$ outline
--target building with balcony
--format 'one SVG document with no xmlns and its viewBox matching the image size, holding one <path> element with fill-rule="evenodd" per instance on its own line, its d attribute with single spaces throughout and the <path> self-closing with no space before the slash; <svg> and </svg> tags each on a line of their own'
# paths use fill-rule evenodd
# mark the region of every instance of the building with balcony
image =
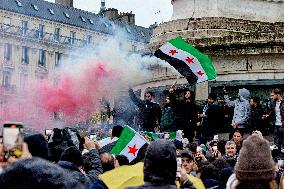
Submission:
<svg viewBox="0 0 284 189">
<path fill-rule="evenodd" d="M 121 48 L 127 51 L 131 51 L 146 52 L 152 31 L 153 30 L 135 25 L 135 15 L 131 13 L 121 13 L 120 15 L 116 9 L 103 9 L 101 14 L 99 15 L 74 8 L 72 0 L 56 0 L 56 3 L 52 3 L 42 0 L 0 0 L 0 54 L 0 77 L 2 85 L 6 91 L 18 91 L 25 87 L 30 79 L 43 79 L 55 84 L 57 83 L 59 75 L 57 72 L 58 68 L 67 64 L 69 60 L 75 57 L 81 57 L 78 53 L 78 49 L 88 46 L 95 48 L 101 42 L 114 35 L 118 27 L 128 34 Z M 114 10 L 117 17 L 109 17 Z"/>
</svg>

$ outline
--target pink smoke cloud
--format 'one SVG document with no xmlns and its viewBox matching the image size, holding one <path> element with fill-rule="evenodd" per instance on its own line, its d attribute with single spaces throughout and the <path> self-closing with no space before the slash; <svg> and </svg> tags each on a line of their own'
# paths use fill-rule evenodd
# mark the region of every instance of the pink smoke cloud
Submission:
<svg viewBox="0 0 284 189">
<path fill-rule="evenodd" d="M 2 97 L 2 103 L 0 107 L 0 122 L 9 121 L 20 121 L 29 125 L 38 130 L 42 130 L 45 128 L 50 128 L 54 127 L 54 121 L 52 117 L 52 112 L 60 112 L 64 115 L 63 120 L 70 125 L 87 120 L 97 109 L 99 105 L 98 100 L 110 93 L 111 89 L 106 84 L 116 82 L 120 76 L 117 71 L 110 69 L 106 69 L 106 66 L 102 63 L 92 62 L 92 60 L 87 60 L 91 63 L 86 66 L 76 74 L 65 71 L 61 73 L 58 86 L 54 86 L 46 81 L 30 81 L 30 86 L 21 94 L 15 94 L 7 92 L 7 90 L 1 89 L 0 93 Z"/>
</svg>

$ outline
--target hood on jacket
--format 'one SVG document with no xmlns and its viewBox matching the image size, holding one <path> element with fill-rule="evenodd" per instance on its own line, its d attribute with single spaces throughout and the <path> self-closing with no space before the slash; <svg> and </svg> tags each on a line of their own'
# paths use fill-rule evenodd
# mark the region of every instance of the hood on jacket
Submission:
<svg viewBox="0 0 284 189">
<path fill-rule="evenodd" d="M 68 161 L 74 164 L 78 167 L 82 165 L 83 165 L 83 160 L 81 152 L 76 148 L 78 147 L 72 146 L 64 150 L 62 154 L 61 155 L 60 160 L 63 161 Z"/>
<path fill-rule="evenodd" d="M 175 184 L 176 176 L 177 165 L 176 160 L 176 149 L 173 143 L 173 142 L 168 141 L 164 140 L 158 140 L 153 142 L 152 142 L 148 148 L 145 156 L 144 165 L 144 181 L 147 182 L 159 184 Z"/>
<path fill-rule="evenodd" d="M 248 99 L 250 95 L 250 93 L 247 89 L 243 88 L 241 89 L 239 89 L 239 94 L 241 98 L 248 100 Z"/>
<path fill-rule="evenodd" d="M 31 135 L 25 136 L 24 140 L 28 145 L 29 150 L 32 155 L 33 156 L 40 157 L 46 159 L 48 159 L 48 145 L 46 140 L 42 134 L 33 134 Z"/>
</svg>

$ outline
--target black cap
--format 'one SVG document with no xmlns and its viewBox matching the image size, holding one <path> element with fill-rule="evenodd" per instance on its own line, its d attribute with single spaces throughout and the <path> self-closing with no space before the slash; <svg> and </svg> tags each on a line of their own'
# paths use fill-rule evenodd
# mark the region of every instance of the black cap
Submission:
<svg viewBox="0 0 284 189">
<path fill-rule="evenodd" d="M 183 150 L 183 143 L 180 141 L 175 139 L 173 142 L 176 148 L 176 149 Z"/>
<path fill-rule="evenodd" d="M 184 150 L 180 152 L 180 156 L 183 158 L 184 157 L 186 157 L 192 160 L 194 160 L 194 158 L 191 152 L 187 150 Z"/>
</svg>

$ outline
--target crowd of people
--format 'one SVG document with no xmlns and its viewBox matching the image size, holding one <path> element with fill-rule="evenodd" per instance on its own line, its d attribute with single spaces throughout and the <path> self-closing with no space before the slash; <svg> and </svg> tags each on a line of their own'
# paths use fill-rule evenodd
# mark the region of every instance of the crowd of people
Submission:
<svg viewBox="0 0 284 189">
<path fill-rule="evenodd" d="M 125 126 L 117 125 L 113 126 L 109 136 L 102 136 L 98 134 L 91 138 L 92 132 L 83 132 L 74 128 L 54 128 L 52 132 L 47 135 L 30 130 L 24 130 L 24 140 L 21 157 L 5 156 L 5 146 L 0 143 L 0 188 L 11 189 L 20 188 L 50 188 L 54 189 L 81 188 L 91 189 L 124 188 L 138 189 L 147 188 L 182 188 L 211 189 L 216 188 L 225 189 L 275 189 L 284 187 L 283 159 L 282 147 L 283 143 L 284 107 L 280 89 L 274 89 L 271 93 L 272 104 L 269 111 L 262 111 L 259 97 L 252 97 L 249 103 L 250 92 L 246 89 L 240 89 L 237 100 L 232 101 L 228 98 L 227 91 L 224 89 L 224 104 L 234 108 L 229 139 L 218 139 L 218 129 L 223 121 L 224 111 L 217 99 L 217 94 L 209 93 L 207 104 L 201 109 L 196 105 L 193 91 L 187 91 L 183 99 L 178 99 L 175 94 L 176 90 L 172 85 L 166 98 L 165 106 L 161 108 L 158 103 L 153 101 L 153 93 L 146 91 L 145 100 L 138 99 L 131 88 L 129 92 L 130 98 L 139 109 L 138 122 L 139 127 L 137 132 L 147 140 L 137 153 L 133 152 L 135 159 L 131 161 L 125 156 L 121 154 L 112 155 L 112 148 L 125 139 L 121 137 Z M 263 121 L 267 119 L 271 120 L 275 129 L 273 146 L 262 136 Z M 117 180 L 125 178 L 117 173 L 124 167 L 135 168 L 134 172 L 130 171 L 127 180 L 121 185 L 113 187 L 114 179 L 105 179 L 106 175 L 111 175 Z M 171 139 L 165 134 L 158 140 L 145 136 L 145 132 L 162 133 L 183 131 L 183 136 Z M 133 172 L 142 174 L 131 177 Z M 142 163 L 141 167 L 136 167 Z"/>
</svg>

